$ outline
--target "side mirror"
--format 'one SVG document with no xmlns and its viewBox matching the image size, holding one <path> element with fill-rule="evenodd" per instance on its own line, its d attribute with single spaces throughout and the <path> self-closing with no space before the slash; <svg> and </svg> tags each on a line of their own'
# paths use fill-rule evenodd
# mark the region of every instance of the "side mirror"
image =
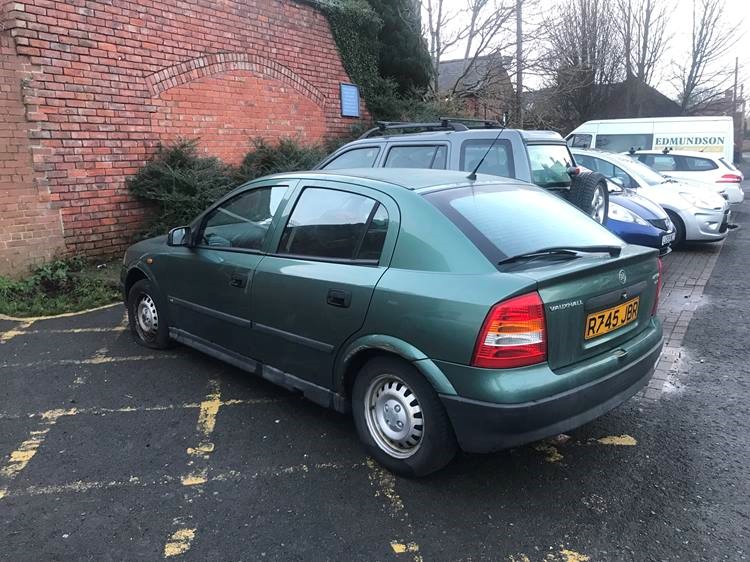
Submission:
<svg viewBox="0 0 750 562">
<path fill-rule="evenodd" d="M 190 246 L 190 237 L 191 231 L 190 227 L 186 226 L 182 226 L 171 229 L 168 234 L 167 241 L 167 246 Z"/>
<path fill-rule="evenodd" d="M 621 178 L 612 177 L 614 178 L 608 178 L 608 191 L 612 193 L 622 193 L 624 190 L 624 183 Z"/>
</svg>

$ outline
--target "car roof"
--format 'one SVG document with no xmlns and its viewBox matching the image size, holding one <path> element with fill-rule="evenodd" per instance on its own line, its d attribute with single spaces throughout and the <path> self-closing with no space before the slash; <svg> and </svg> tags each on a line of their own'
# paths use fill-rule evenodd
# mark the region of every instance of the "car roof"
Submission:
<svg viewBox="0 0 750 562">
<path fill-rule="evenodd" d="M 716 159 L 723 157 L 723 153 L 719 154 L 709 153 L 699 151 L 677 150 L 670 150 L 665 154 L 663 150 L 657 149 L 644 149 L 635 151 L 636 154 L 652 154 L 654 155 L 659 154 L 666 155 L 689 156 Z"/>
<path fill-rule="evenodd" d="M 399 133 L 389 134 L 387 129 L 386 134 L 359 139 L 349 143 L 343 146 L 377 142 L 412 142 L 450 140 L 468 140 L 476 138 L 483 139 L 496 137 L 501 129 L 481 128 L 475 128 L 463 131 L 430 131 L 411 133 Z M 552 131 L 505 129 L 499 138 L 505 138 L 518 134 L 525 142 L 548 142 L 563 143 L 564 139 L 559 133 Z"/>
<path fill-rule="evenodd" d="M 394 186 L 414 191 L 439 187 L 455 187 L 477 183 L 484 183 L 518 185 L 531 185 L 516 179 L 486 174 L 477 174 L 475 181 L 468 178 L 469 173 L 465 171 L 404 168 L 351 168 L 353 169 L 321 170 L 277 174 L 269 178 L 306 179 L 314 178 L 344 181 L 368 180 L 390 184 Z"/>
</svg>

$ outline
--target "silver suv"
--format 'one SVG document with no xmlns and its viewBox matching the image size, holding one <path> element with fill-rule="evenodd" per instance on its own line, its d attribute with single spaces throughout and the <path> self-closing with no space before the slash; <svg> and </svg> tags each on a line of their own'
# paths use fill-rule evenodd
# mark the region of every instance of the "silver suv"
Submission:
<svg viewBox="0 0 750 562">
<path fill-rule="evenodd" d="M 444 120 L 434 123 L 400 123 L 382 122 L 356 140 L 343 146 L 324 159 L 316 168 L 326 170 L 379 167 L 463 170 L 469 173 L 482 161 L 476 172 L 519 179 L 553 191 L 581 209 L 601 224 L 607 216 L 609 201 L 606 179 L 600 173 L 580 171 L 564 139 L 557 133 L 549 131 L 530 131 L 500 128 L 500 123 L 480 122 L 480 128 L 468 128 L 465 123 L 470 120 Z M 422 132 L 405 133 L 409 129 Z"/>
</svg>

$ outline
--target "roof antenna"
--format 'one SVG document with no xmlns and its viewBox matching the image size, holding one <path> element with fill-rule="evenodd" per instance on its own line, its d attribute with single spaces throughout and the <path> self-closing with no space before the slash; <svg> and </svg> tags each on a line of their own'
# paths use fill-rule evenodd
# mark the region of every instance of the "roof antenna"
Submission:
<svg viewBox="0 0 750 562">
<path fill-rule="evenodd" d="M 476 174 L 479 169 L 496 142 L 498 141 L 501 135 L 506 127 L 508 119 L 508 112 L 507 110 L 503 112 L 502 122 L 502 126 L 500 130 L 488 147 L 486 151 L 471 173 L 466 178 L 472 181 L 478 179 Z"/>
</svg>

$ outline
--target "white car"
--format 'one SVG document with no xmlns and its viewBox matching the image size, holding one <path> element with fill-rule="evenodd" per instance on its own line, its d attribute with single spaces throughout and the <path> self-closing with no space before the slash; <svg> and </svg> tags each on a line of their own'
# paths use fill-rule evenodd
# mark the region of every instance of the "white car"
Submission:
<svg viewBox="0 0 750 562">
<path fill-rule="evenodd" d="M 719 194 L 709 190 L 662 176 L 644 164 L 625 155 L 597 150 L 585 150 L 572 148 L 571 151 L 576 159 L 576 163 L 603 174 L 609 179 L 627 189 L 635 189 L 637 193 L 662 206 L 675 226 L 676 232 L 675 246 L 686 241 L 720 241 L 727 236 L 730 218 L 729 203 Z"/>
<path fill-rule="evenodd" d="M 681 180 L 686 180 L 708 184 L 714 187 L 718 186 L 726 191 L 730 203 L 741 203 L 744 199 L 744 191 L 741 186 L 744 176 L 734 165 L 721 154 L 685 151 L 638 150 L 628 154 L 665 176 Z"/>
</svg>

